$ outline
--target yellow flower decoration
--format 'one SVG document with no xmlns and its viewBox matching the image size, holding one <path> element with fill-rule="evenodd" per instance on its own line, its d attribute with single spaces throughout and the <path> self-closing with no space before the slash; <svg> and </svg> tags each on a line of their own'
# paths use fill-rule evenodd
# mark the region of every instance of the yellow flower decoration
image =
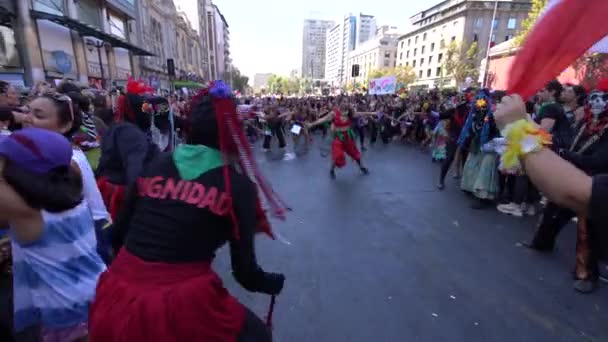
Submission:
<svg viewBox="0 0 608 342">
<path fill-rule="evenodd" d="M 487 101 L 485 99 L 481 98 L 476 101 L 476 107 L 479 108 L 485 108 L 487 105 Z"/>
<path fill-rule="evenodd" d="M 503 134 L 507 142 L 506 150 L 503 152 L 499 168 L 502 170 L 513 171 L 522 170 L 520 159 L 527 154 L 540 151 L 543 147 L 551 144 L 552 138 L 550 134 L 527 120 L 522 119 L 509 125 L 504 129 Z"/>
</svg>

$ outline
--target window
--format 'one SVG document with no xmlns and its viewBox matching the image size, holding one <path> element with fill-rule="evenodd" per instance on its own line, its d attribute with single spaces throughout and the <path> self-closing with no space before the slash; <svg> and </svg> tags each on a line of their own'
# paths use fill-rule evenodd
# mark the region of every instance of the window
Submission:
<svg viewBox="0 0 608 342">
<path fill-rule="evenodd" d="M 425 52 L 425 46 L 422 46 L 421 50 L 421 54 L 424 54 Z"/>
<path fill-rule="evenodd" d="M 435 43 L 433 43 L 432 42 L 430 51 L 433 52 L 435 47 Z"/>
<path fill-rule="evenodd" d="M 413 66 L 415 69 L 416 65 L 416 60 L 414 60 L 413 62 Z"/>
<path fill-rule="evenodd" d="M 410 54 L 410 53 L 409 49 L 406 53 L 406 58 L 409 58 Z"/>
<path fill-rule="evenodd" d="M 417 54 L 417 48 L 415 48 L 414 51 L 413 56 L 415 57 Z"/>
<path fill-rule="evenodd" d="M 476 27 L 474 28 L 481 28 L 483 25 L 483 18 L 476 18 L 474 26 Z"/>
<path fill-rule="evenodd" d="M 412 39 L 408 39 L 408 48 L 410 46 L 411 40 Z"/>
<path fill-rule="evenodd" d="M 427 33 L 424 33 L 423 36 L 423 41 L 426 41 L 427 37 Z"/>
<path fill-rule="evenodd" d="M 478 40 L 478 35 L 479 34 L 475 33 L 473 38 L 473 42 L 478 42 L 479 38 Z"/>
<path fill-rule="evenodd" d="M 457 37 L 453 36 L 452 35 L 451 42 L 455 42 L 456 38 Z"/>
<path fill-rule="evenodd" d="M 419 72 L 419 78 L 422 78 L 423 76 L 423 72 L 421 69 Z"/>
<path fill-rule="evenodd" d="M 407 63 L 404 65 L 409 66 L 409 62 L 405 62 Z"/>
<path fill-rule="evenodd" d="M 418 36 L 416 36 L 415 39 L 415 44 L 419 43 L 418 42 Z"/>
<path fill-rule="evenodd" d="M 511 40 L 513 37 L 513 36 L 514 35 L 510 34 L 506 36 L 505 37 L 505 41 Z"/>
<path fill-rule="evenodd" d="M 455 21 L 453 24 L 454 27 L 458 25 L 458 21 Z"/>
<path fill-rule="evenodd" d="M 420 61 L 420 66 L 424 65 L 424 58 L 421 58 Z"/>
<path fill-rule="evenodd" d="M 384 60 L 384 67 L 389 67 L 389 62 L 391 61 L 387 60 Z"/>
<path fill-rule="evenodd" d="M 401 49 L 403 49 L 404 45 L 404 44 L 403 40 L 400 45 Z"/>
<path fill-rule="evenodd" d="M 436 72 L 436 77 L 439 77 L 441 74 L 441 67 L 437 67 Z"/>
<path fill-rule="evenodd" d="M 512 30 L 516 29 L 517 23 L 517 19 L 515 18 L 510 18 L 508 21 L 508 23 L 507 28 Z"/>
<path fill-rule="evenodd" d="M 403 53 L 399 53 L 399 60 L 402 60 L 403 56 Z"/>
<path fill-rule="evenodd" d="M 391 54 L 390 51 L 385 51 L 384 53 L 384 57 L 386 58 L 390 58 Z"/>
<path fill-rule="evenodd" d="M 445 41 L 443 38 L 440 42 L 440 46 L 442 49 L 445 48 Z"/>
<path fill-rule="evenodd" d="M 433 56 L 429 56 L 428 61 L 429 64 L 433 63 L 432 62 Z"/>
<path fill-rule="evenodd" d="M 432 71 L 433 70 L 429 69 L 427 71 L 427 78 L 431 77 Z"/>
<path fill-rule="evenodd" d="M 442 61 L 443 54 L 441 52 L 438 56 L 438 63 L 441 63 Z"/>
<path fill-rule="evenodd" d="M 492 34 L 491 38 L 491 42 L 492 44 L 496 43 L 496 34 Z"/>
<path fill-rule="evenodd" d="M 498 19 L 494 19 L 492 23 L 492 25 L 493 29 L 497 29 L 499 25 L 499 21 Z"/>
</svg>

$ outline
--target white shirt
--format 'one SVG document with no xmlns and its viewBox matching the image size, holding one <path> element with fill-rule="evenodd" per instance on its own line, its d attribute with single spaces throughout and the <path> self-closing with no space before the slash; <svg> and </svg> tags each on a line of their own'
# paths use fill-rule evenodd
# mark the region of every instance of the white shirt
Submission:
<svg viewBox="0 0 608 342">
<path fill-rule="evenodd" d="M 107 210 L 100 192 L 92 169 L 83 151 L 79 149 L 73 149 L 72 161 L 76 163 L 80 169 L 83 183 L 83 191 L 84 199 L 90 210 L 95 221 L 105 219 L 111 222 L 111 217 Z"/>
</svg>

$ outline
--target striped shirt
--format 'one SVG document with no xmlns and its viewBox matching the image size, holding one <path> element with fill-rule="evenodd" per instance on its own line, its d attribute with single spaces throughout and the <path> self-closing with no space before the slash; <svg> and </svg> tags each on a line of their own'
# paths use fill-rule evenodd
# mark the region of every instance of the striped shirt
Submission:
<svg viewBox="0 0 608 342">
<path fill-rule="evenodd" d="M 84 202 L 72 209 L 58 214 L 43 211 L 44 231 L 37 241 L 30 243 L 19 243 L 14 236 L 12 242 L 14 295 L 14 322 L 16 332 L 38 324 L 47 329 L 61 329 L 68 328 L 87 322 L 89 305 L 93 299 L 98 278 L 106 267 L 96 251 L 96 240 L 93 221 L 88 206 Z"/>
</svg>

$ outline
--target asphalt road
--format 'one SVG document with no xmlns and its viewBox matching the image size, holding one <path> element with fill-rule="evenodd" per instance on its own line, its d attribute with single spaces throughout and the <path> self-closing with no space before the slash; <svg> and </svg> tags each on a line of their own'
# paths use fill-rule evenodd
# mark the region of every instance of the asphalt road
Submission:
<svg viewBox="0 0 608 342">
<path fill-rule="evenodd" d="M 467 197 L 459 191 L 456 181 L 449 180 L 443 193 L 435 189 L 437 165 L 431 163 L 428 155 L 414 148 L 398 145 L 380 146 L 365 153 L 364 158 L 371 171 L 370 176 L 362 176 L 350 161 L 346 168 L 338 171 L 337 181 L 328 178 L 328 159 L 321 156 L 317 145 L 309 153 L 293 160 L 282 161 L 274 154 L 259 154 L 260 164 L 275 186 L 293 209 L 286 222 L 276 222 L 275 227 L 291 244 L 286 244 L 259 237 L 257 243 L 258 260 L 265 270 L 283 272 L 287 278 L 285 290 L 277 299 L 274 318 L 276 342 L 435 341 L 565 341 L 608 341 L 608 290 L 604 284 L 595 294 L 583 295 L 573 292 L 571 273 L 574 261 L 574 226 L 570 226 L 560 235 L 557 249 L 552 255 L 540 255 L 516 244 L 531 237 L 535 221 L 501 215 L 494 209 L 475 211 L 470 209 Z M 230 275 L 228 253 L 223 249 L 214 265 L 232 293 L 261 316 L 266 313 L 269 296 L 248 293 L 239 287 Z"/>
</svg>

